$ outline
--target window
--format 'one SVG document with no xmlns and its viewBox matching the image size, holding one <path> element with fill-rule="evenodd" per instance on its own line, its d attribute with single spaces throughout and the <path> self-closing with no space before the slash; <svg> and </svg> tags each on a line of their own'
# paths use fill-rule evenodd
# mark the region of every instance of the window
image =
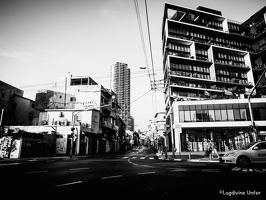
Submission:
<svg viewBox="0 0 266 200">
<path fill-rule="evenodd" d="M 198 121 L 196 119 L 196 111 L 194 110 L 190 110 L 191 121 L 194 122 Z"/>
<path fill-rule="evenodd" d="M 225 110 L 221 110 L 221 121 L 228 121 L 227 116 L 227 111 Z"/>
<path fill-rule="evenodd" d="M 184 122 L 185 121 L 184 116 L 184 111 L 179 111 L 179 122 Z"/>
<path fill-rule="evenodd" d="M 221 121 L 221 115 L 220 110 L 214 110 L 215 114 L 215 121 Z"/>
<path fill-rule="evenodd" d="M 183 121 L 187 122 L 190 122 L 191 121 L 190 118 L 190 111 L 187 110 L 183 112 L 185 112 L 185 120 Z"/>
<path fill-rule="evenodd" d="M 215 114 L 214 110 L 208 110 L 209 117 L 209 121 L 215 121 Z"/>
</svg>

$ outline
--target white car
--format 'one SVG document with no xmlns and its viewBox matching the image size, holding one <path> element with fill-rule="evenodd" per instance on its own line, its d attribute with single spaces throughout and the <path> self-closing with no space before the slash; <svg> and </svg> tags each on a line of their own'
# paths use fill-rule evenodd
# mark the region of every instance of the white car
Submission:
<svg viewBox="0 0 266 200">
<path fill-rule="evenodd" d="M 251 164 L 260 163 L 266 163 L 266 141 L 261 141 L 257 142 L 252 142 L 244 146 L 239 150 L 234 150 L 226 152 L 222 158 L 222 161 L 224 161 L 224 163 L 233 164 L 235 164 L 242 167 L 245 167 Z"/>
</svg>

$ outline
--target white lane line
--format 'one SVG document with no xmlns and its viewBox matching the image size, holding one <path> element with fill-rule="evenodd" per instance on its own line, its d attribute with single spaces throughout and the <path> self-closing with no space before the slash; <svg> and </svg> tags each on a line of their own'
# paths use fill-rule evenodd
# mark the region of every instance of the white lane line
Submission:
<svg viewBox="0 0 266 200">
<path fill-rule="evenodd" d="M 82 181 L 78 181 L 74 182 L 71 182 L 63 184 L 55 185 L 55 187 L 58 187 L 71 185 L 75 184 L 82 183 Z"/>
<path fill-rule="evenodd" d="M 130 157 L 122 157 L 122 159 L 126 159 Z"/>
<path fill-rule="evenodd" d="M 171 171 L 169 172 L 176 172 L 183 171 L 187 171 L 187 169 L 180 168 L 180 169 L 169 170 Z"/>
<path fill-rule="evenodd" d="M 124 176 L 122 175 L 116 175 L 114 176 L 102 177 L 101 179 L 105 180 L 104 179 L 118 178 Z"/>
<path fill-rule="evenodd" d="M 157 172 L 143 172 L 141 173 L 136 173 L 139 175 L 149 174 L 153 174 Z"/>
<path fill-rule="evenodd" d="M 154 159 L 154 157 L 149 157 L 149 159 Z"/>
<path fill-rule="evenodd" d="M 132 159 L 136 159 L 138 157 L 131 157 Z"/>
<path fill-rule="evenodd" d="M 147 157 L 142 157 L 139 159 L 145 159 Z"/>
<path fill-rule="evenodd" d="M 74 171 L 77 170 L 85 170 L 90 168 L 72 168 L 68 170 Z"/>
<path fill-rule="evenodd" d="M 46 170 L 42 170 L 44 171 L 35 171 L 25 172 L 28 174 L 41 173 L 45 173 L 49 171 Z"/>
</svg>

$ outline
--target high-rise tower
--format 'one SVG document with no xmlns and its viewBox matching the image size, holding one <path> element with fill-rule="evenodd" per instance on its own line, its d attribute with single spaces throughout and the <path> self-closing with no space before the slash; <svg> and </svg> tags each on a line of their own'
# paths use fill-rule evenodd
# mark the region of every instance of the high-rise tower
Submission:
<svg viewBox="0 0 266 200">
<path fill-rule="evenodd" d="M 126 63 L 116 62 L 113 66 L 113 87 L 114 91 L 117 95 L 117 99 L 119 104 L 121 107 L 121 111 L 120 116 L 123 120 L 127 126 L 127 129 L 129 129 L 130 125 L 129 126 L 130 112 L 130 69 L 129 69 L 127 64 Z"/>
</svg>

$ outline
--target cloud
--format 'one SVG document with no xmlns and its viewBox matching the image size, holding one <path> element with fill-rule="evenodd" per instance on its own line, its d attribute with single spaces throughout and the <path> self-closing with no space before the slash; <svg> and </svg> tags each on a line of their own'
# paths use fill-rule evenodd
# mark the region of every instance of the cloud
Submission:
<svg viewBox="0 0 266 200">
<path fill-rule="evenodd" d="M 3 57 L 7 57 L 21 60 L 26 61 L 31 61 L 36 59 L 37 57 L 37 56 L 33 54 L 28 52 L 23 52 L 24 51 L 20 52 L 0 52 L 0 56 Z"/>
</svg>

